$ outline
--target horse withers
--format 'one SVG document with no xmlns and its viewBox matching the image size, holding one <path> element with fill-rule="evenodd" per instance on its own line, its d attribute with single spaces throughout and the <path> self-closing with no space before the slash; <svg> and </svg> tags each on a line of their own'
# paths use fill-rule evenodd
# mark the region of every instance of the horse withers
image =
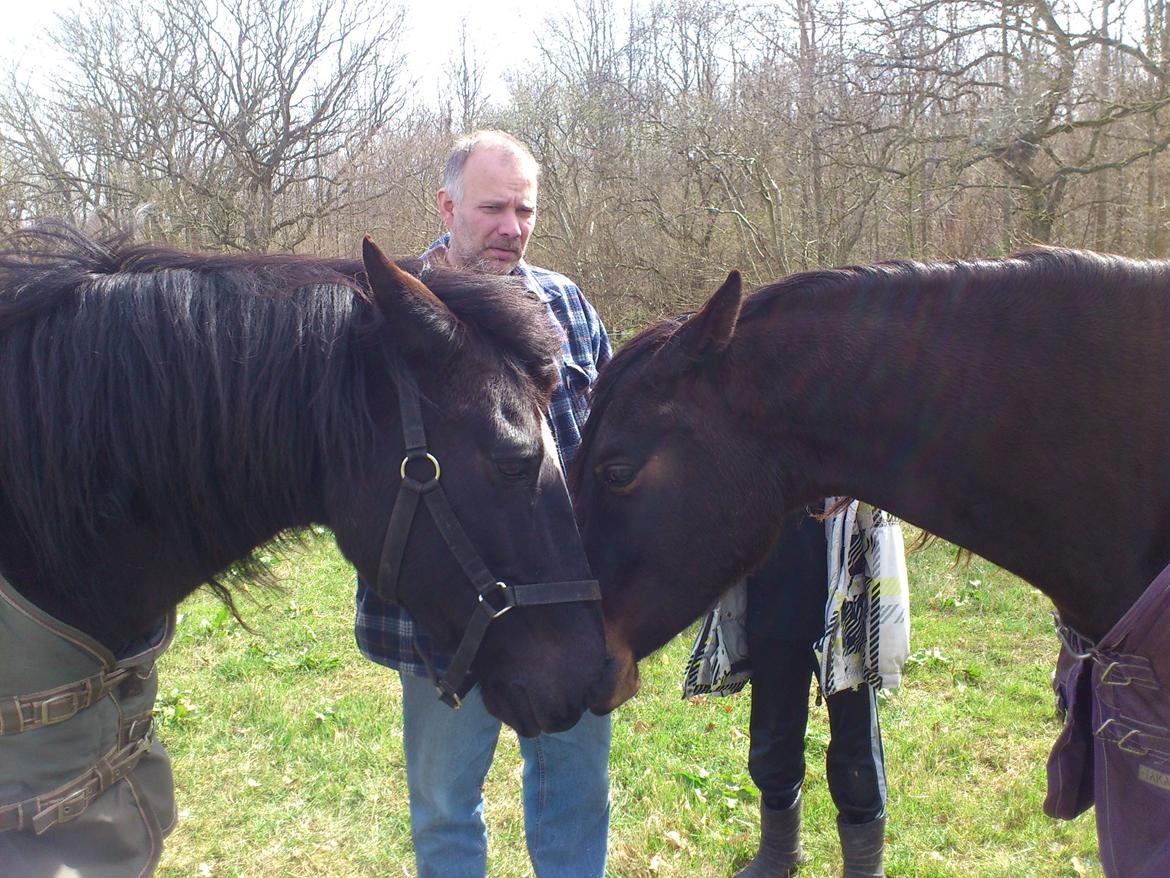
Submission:
<svg viewBox="0 0 1170 878">
<path fill-rule="evenodd" d="M 482 685 L 487 708 L 525 735 L 571 727 L 595 693 L 607 664 L 600 615 L 553 442 L 543 416 L 557 373 L 560 338 L 540 302 L 507 278 L 431 270 L 422 281 L 366 240 L 362 261 L 259 255 L 200 255 L 89 238 L 62 224 L 15 235 L 0 260 L 0 643 L 0 864 L 34 876 L 80 861 L 96 876 L 148 873 L 157 861 L 160 839 L 172 821 L 168 764 L 150 734 L 154 658 L 169 640 L 169 617 L 178 602 L 203 582 L 231 598 L 221 572 L 235 563 L 256 574 L 252 551 L 281 534 L 316 522 L 328 526 L 359 574 L 405 607 Z M 455 702 L 462 680 L 447 679 L 447 697 Z"/>
<path fill-rule="evenodd" d="M 1170 603 L 1170 570 L 1151 585 L 1170 558 L 1170 264 L 1046 249 L 1000 260 L 935 264 L 896 262 L 795 275 L 745 298 L 735 272 L 699 312 L 653 326 L 625 345 L 601 376 L 572 479 L 585 548 L 601 584 L 615 687 L 594 707 L 611 709 L 638 688 L 636 661 L 663 645 L 768 555 L 786 512 L 828 495 L 859 497 L 1011 570 L 1053 598 L 1066 640 L 1058 686 L 1070 721 L 1050 764 L 1049 814 L 1068 817 L 1096 801 L 1103 864 L 1110 877 L 1149 878 L 1170 874 Z"/>
</svg>

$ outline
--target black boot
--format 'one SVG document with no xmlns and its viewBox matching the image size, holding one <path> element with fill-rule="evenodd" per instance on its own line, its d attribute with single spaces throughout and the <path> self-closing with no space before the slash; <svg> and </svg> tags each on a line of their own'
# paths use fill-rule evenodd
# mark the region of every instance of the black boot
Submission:
<svg viewBox="0 0 1170 878">
<path fill-rule="evenodd" d="M 789 807 L 784 809 L 769 809 L 762 800 L 760 805 L 761 831 L 759 850 L 753 859 L 735 874 L 732 878 L 787 878 L 795 873 L 801 856 L 799 837 L 802 799 L 798 796 L 797 800 Z"/>
<path fill-rule="evenodd" d="M 883 856 L 885 824 L 886 820 L 884 816 L 862 824 L 851 824 L 844 822 L 840 816 L 836 819 L 843 858 L 843 878 L 885 878 L 882 864 Z"/>
</svg>

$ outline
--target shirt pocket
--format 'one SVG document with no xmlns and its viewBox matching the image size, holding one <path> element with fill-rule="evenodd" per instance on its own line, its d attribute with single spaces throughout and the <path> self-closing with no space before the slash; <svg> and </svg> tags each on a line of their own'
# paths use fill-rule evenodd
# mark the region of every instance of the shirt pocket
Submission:
<svg viewBox="0 0 1170 878">
<path fill-rule="evenodd" d="M 563 359 L 561 372 L 564 385 L 578 430 L 582 428 L 588 415 L 590 406 L 589 389 L 596 380 L 598 375 L 596 367 L 591 363 L 582 364 L 568 359 Z"/>
</svg>

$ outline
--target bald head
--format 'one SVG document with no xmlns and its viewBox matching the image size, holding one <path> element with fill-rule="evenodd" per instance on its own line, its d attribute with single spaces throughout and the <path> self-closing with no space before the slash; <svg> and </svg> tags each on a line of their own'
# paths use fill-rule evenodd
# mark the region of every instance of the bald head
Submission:
<svg viewBox="0 0 1170 878">
<path fill-rule="evenodd" d="M 522 257 L 535 222 L 539 167 L 531 153 L 524 145 L 506 133 L 497 131 L 479 131 L 459 141 L 446 166 L 443 186 L 436 195 L 437 205 L 450 234 L 447 250 L 447 261 L 458 267 L 501 273 L 511 272 Z"/>
<path fill-rule="evenodd" d="M 458 140 L 448 158 L 443 174 L 442 187 L 457 203 L 461 201 L 463 193 L 463 176 L 466 165 L 471 156 L 478 151 L 497 151 L 513 156 L 534 181 L 538 181 L 540 170 L 539 165 L 527 146 L 511 135 L 503 131 L 491 129 L 475 130 Z"/>
</svg>

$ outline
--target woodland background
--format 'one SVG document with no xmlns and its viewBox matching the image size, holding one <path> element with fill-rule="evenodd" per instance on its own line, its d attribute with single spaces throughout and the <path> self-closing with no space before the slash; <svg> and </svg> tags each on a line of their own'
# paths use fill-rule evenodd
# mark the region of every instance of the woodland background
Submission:
<svg viewBox="0 0 1170 878">
<path fill-rule="evenodd" d="M 331 0 L 99 0 L 60 17 L 50 36 L 65 60 L 50 73 L 8 66 L 0 83 L 0 231 L 45 215 L 68 216 L 90 225 L 137 226 L 141 235 L 198 248 L 354 254 L 366 232 L 402 256 L 418 251 L 441 229 L 432 196 L 452 137 L 473 127 L 502 126 L 528 142 L 543 166 L 539 221 L 529 257 L 578 280 L 620 338 L 649 319 L 697 305 L 727 268 L 738 267 L 756 284 L 807 268 L 882 259 L 994 256 L 1038 242 L 1164 257 L 1170 248 L 1170 124 L 1170 41 L 1165 0 L 880 0 L 859 4 L 797 0 L 774 3 L 578 0 L 540 27 L 538 61 L 510 75 L 504 96 L 488 93 L 483 60 L 509 47 L 480 45 L 464 21 L 437 100 L 424 98 L 404 59 L 408 7 Z"/>
</svg>

